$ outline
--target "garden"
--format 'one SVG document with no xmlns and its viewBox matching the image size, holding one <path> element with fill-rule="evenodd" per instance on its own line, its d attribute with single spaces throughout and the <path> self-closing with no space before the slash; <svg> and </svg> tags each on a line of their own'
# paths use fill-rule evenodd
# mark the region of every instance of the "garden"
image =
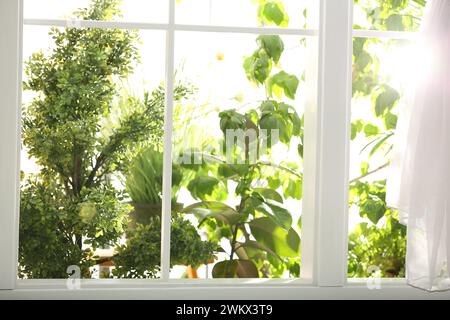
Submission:
<svg viewBox="0 0 450 320">
<path fill-rule="evenodd" d="M 69 26 L 39 30 L 47 46 L 24 51 L 24 102 L 22 112 L 22 153 L 32 164 L 21 169 L 19 268 L 19 278 L 68 278 L 68 267 L 77 266 L 83 278 L 160 278 L 163 171 L 168 164 L 172 171 L 170 264 L 172 278 L 299 278 L 301 268 L 302 198 L 305 86 L 308 43 L 306 37 L 270 35 L 228 35 L 185 33 L 176 34 L 176 69 L 173 94 L 173 117 L 172 164 L 164 163 L 165 87 L 161 59 L 164 55 L 164 36 L 155 31 L 112 28 L 81 28 Z M 376 270 L 382 277 L 403 277 L 406 246 L 406 227 L 400 224 L 396 212 L 385 205 L 386 172 L 394 137 L 399 105 L 403 103 L 404 82 L 402 64 L 412 41 L 355 37 L 353 44 L 353 84 L 349 213 L 350 224 L 348 273 L 350 277 L 368 277 Z M 355 29 L 374 29 L 394 31 L 418 31 L 425 1 L 421 0 L 355 0 Z M 307 29 L 308 10 L 305 3 L 294 11 L 287 0 L 248 0 L 258 25 L 287 29 L 293 22 Z M 91 0 L 88 5 L 70 13 L 70 19 L 116 21 L 122 18 L 122 0 Z M 23 43 L 36 36 L 31 29 Z M 176 6 L 182 6 L 189 0 L 180 0 Z"/>
</svg>

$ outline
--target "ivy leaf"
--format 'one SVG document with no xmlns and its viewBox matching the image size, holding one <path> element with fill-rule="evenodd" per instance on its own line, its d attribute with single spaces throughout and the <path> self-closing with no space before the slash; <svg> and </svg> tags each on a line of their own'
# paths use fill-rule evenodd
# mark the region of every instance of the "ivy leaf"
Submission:
<svg viewBox="0 0 450 320">
<path fill-rule="evenodd" d="M 400 96 L 397 90 L 387 85 L 386 85 L 384 86 L 383 87 L 383 92 L 380 93 L 376 99 L 375 104 L 375 112 L 376 116 L 380 117 L 381 116 L 386 112 L 384 111 L 390 110 L 394 107 L 395 103 L 399 100 Z"/>
<path fill-rule="evenodd" d="M 255 265 L 252 261 L 248 260 L 244 260 L 238 259 L 240 260 L 227 260 L 216 263 L 213 268 L 212 273 L 213 278 L 258 278 L 259 276 L 258 271 Z"/>
<path fill-rule="evenodd" d="M 294 229 L 291 228 L 287 231 L 274 223 L 272 219 L 265 217 L 252 220 L 249 224 L 252 234 L 258 242 L 274 251 L 278 255 L 281 257 L 299 257 L 300 253 L 300 238 Z"/>
<path fill-rule="evenodd" d="M 183 212 L 193 214 L 199 218 L 201 224 L 208 218 L 213 218 L 231 225 L 238 223 L 241 218 L 241 216 L 237 211 L 225 204 L 221 202 L 215 201 L 204 201 L 197 203 L 193 204 L 183 209 Z"/>
<path fill-rule="evenodd" d="M 299 81 L 297 77 L 289 74 L 284 71 L 280 71 L 280 72 L 276 74 L 269 79 L 269 83 L 268 85 L 269 89 L 269 93 L 271 96 L 274 94 L 279 98 L 281 98 L 282 92 L 287 97 L 293 100 L 295 99 L 295 95 L 298 87 Z"/>
<path fill-rule="evenodd" d="M 284 44 L 280 36 L 276 35 L 261 35 L 257 38 L 257 42 L 261 48 L 265 50 L 269 57 L 277 64 L 279 60 L 284 49 Z"/>
</svg>

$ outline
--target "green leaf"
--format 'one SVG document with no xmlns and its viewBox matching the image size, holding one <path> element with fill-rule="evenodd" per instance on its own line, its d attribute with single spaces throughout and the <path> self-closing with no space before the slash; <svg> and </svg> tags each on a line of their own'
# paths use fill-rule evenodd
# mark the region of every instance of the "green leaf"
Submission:
<svg viewBox="0 0 450 320">
<path fill-rule="evenodd" d="M 278 205 L 271 200 L 267 200 L 261 203 L 256 209 L 260 212 L 264 214 L 269 218 L 272 219 L 275 224 L 285 229 L 286 230 L 290 230 L 292 222 L 292 218 L 290 212 L 286 209 Z"/>
<path fill-rule="evenodd" d="M 286 198 L 291 198 L 299 200 L 302 198 L 302 180 L 298 178 L 296 179 L 290 178 L 286 180 L 285 180 L 283 184 L 283 193 L 285 197 Z"/>
<path fill-rule="evenodd" d="M 272 100 L 266 100 L 261 103 L 260 108 L 262 114 L 266 114 L 269 113 L 269 114 L 278 110 L 278 104 L 276 101 Z"/>
<path fill-rule="evenodd" d="M 266 252 L 279 259 L 280 260 L 282 260 L 282 258 L 277 255 L 274 251 L 267 247 L 256 241 L 250 240 L 248 240 L 244 243 L 238 243 L 239 246 L 243 248 L 251 248 L 261 250 Z"/>
<path fill-rule="evenodd" d="M 281 257 L 299 257 L 300 253 L 300 238 L 294 229 L 291 228 L 287 231 L 274 223 L 272 219 L 264 217 L 252 220 L 249 224 L 252 234 L 258 242 L 274 251 L 278 255 Z"/>
<path fill-rule="evenodd" d="M 259 50 L 249 57 L 245 57 L 243 65 L 248 79 L 253 82 L 257 84 L 263 84 L 269 76 L 272 66 L 270 58 L 264 50 Z"/>
<path fill-rule="evenodd" d="M 267 199 L 273 200 L 280 203 L 283 203 L 283 199 L 280 194 L 276 191 L 272 189 L 266 188 L 253 188 L 254 191 L 260 194 L 266 199 Z"/>
<path fill-rule="evenodd" d="M 358 120 L 351 123 L 351 140 L 354 140 L 356 137 L 358 133 L 362 131 L 364 125 L 363 124 L 361 120 Z"/>
<path fill-rule="evenodd" d="M 369 156 L 371 156 L 382 146 L 383 146 L 387 139 L 388 139 L 394 134 L 386 134 L 386 135 L 381 137 L 371 150 L 369 154 Z"/>
<path fill-rule="evenodd" d="M 217 178 L 208 176 L 196 176 L 194 179 L 190 180 L 189 185 L 188 183 L 187 188 L 195 199 L 204 199 L 206 195 L 211 195 L 213 192 L 215 188 L 219 183 L 220 182 Z"/>
<path fill-rule="evenodd" d="M 301 143 L 299 143 L 297 149 L 298 153 L 303 160 L 304 145 Z"/>
<path fill-rule="evenodd" d="M 242 129 L 244 130 L 246 126 L 247 118 L 243 115 L 239 113 L 234 110 L 227 110 L 219 113 L 220 123 L 220 127 L 223 133 L 226 134 L 226 130 L 229 129 L 234 130 L 238 129 Z"/>
<path fill-rule="evenodd" d="M 361 165 L 361 175 L 366 175 L 368 171 L 369 167 L 369 163 L 367 162 L 362 162 Z"/>
<path fill-rule="evenodd" d="M 392 14 L 385 20 L 387 30 L 394 31 L 404 31 L 403 18 L 401 15 L 397 14 Z"/>
<path fill-rule="evenodd" d="M 385 112 L 391 110 L 399 99 L 400 95 L 397 90 L 396 90 L 389 86 L 385 85 L 383 87 L 383 91 L 380 93 L 376 99 L 375 104 L 375 112 L 376 116 L 380 117 L 380 116 L 384 115 Z"/>
<path fill-rule="evenodd" d="M 258 10 L 259 19 L 260 19 L 262 23 L 267 24 L 274 24 L 278 26 L 287 27 L 289 22 L 289 18 L 286 12 L 283 4 L 279 1 L 268 1 L 261 5 Z"/>
<path fill-rule="evenodd" d="M 384 123 L 387 130 L 392 130 L 396 128 L 397 124 L 398 116 L 390 112 L 387 112 L 384 118 Z"/>
<path fill-rule="evenodd" d="M 196 215 L 199 219 L 201 225 L 205 219 L 209 218 L 213 218 L 226 223 L 233 225 L 239 222 L 241 218 L 241 216 L 237 211 L 225 204 L 221 202 L 213 201 L 205 201 L 193 204 L 183 209 L 183 213 L 190 213 Z"/>
<path fill-rule="evenodd" d="M 213 278 L 258 278 L 259 276 L 258 271 L 256 267 L 252 261 L 248 260 L 225 260 L 227 261 L 222 261 L 215 264 L 213 268 L 212 273 Z"/>
<path fill-rule="evenodd" d="M 370 123 L 369 123 L 364 126 L 364 132 L 366 136 L 367 137 L 368 137 L 379 134 L 380 132 L 378 127 Z"/>
<path fill-rule="evenodd" d="M 360 215 L 366 215 L 367 217 L 372 223 L 377 224 L 379 220 L 383 217 L 386 211 L 386 207 L 384 202 L 379 200 L 373 200 L 369 198 L 361 205 L 360 211 Z"/>
<path fill-rule="evenodd" d="M 290 136 L 287 136 L 286 127 L 286 123 L 284 119 L 280 114 L 276 113 L 263 114 L 259 122 L 259 124 L 261 129 L 267 130 L 267 138 L 270 143 L 271 141 L 272 137 L 272 130 L 278 130 L 279 138 L 284 142 L 290 140 Z M 274 141 L 275 144 L 278 141 Z"/>
<path fill-rule="evenodd" d="M 355 61 L 359 71 L 360 72 L 366 68 L 372 61 L 372 59 L 370 55 L 365 51 L 361 51 L 360 54 L 356 55 L 355 57 Z"/>
<path fill-rule="evenodd" d="M 298 87 L 299 81 L 297 77 L 289 74 L 284 71 L 280 71 L 280 72 L 276 74 L 269 79 L 269 94 L 272 96 L 274 93 L 280 99 L 283 92 L 285 96 L 291 99 L 295 99 L 295 95 Z"/>
<path fill-rule="evenodd" d="M 244 164 L 227 164 L 223 163 L 225 164 L 220 164 L 218 168 L 218 174 L 221 176 L 225 178 L 229 178 L 232 176 L 238 175 L 239 176 L 243 176 L 247 174 L 249 170 L 249 166 Z"/>
<path fill-rule="evenodd" d="M 284 49 L 284 44 L 280 36 L 276 35 L 261 35 L 257 38 L 257 42 L 261 48 L 265 50 L 269 57 L 277 64 L 279 60 Z"/>
</svg>

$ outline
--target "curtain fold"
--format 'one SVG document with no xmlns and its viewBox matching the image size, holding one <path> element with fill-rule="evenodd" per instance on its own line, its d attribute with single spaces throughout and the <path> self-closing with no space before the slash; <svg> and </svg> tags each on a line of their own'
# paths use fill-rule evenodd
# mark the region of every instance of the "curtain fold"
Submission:
<svg viewBox="0 0 450 320">
<path fill-rule="evenodd" d="M 450 0 L 432 0 L 427 6 L 417 50 L 421 53 L 417 61 L 417 77 L 410 103 L 406 103 L 400 112 L 387 184 L 387 199 L 388 206 L 398 209 L 401 222 L 407 225 L 407 246 L 406 269 L 407 282 L 412 286 L 431 291 L 450 289 L 449 269 L 450 257 Z"/>
</svg>

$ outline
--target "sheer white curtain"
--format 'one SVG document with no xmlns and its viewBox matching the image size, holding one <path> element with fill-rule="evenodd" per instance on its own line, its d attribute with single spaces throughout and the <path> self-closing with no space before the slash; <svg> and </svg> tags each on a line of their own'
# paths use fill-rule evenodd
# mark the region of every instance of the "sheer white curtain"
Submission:
<svg viewBox="0 0 450 320">
<path fill-rule="evenodd" d="M 423 53 L 417 61 L 417 79 L 410 102 L 406 104 L 400 114 L 397 130 L 387 187 L 387 204 L 399 210 L 401 222 L 407 225 L 407 247 L 406 270 L 408 284 L 430 291 L 450 289 L 449 269 L 450 257 L 450 0 L 432 0 L 427 6 L 417 50 Z"/>
</svg>

